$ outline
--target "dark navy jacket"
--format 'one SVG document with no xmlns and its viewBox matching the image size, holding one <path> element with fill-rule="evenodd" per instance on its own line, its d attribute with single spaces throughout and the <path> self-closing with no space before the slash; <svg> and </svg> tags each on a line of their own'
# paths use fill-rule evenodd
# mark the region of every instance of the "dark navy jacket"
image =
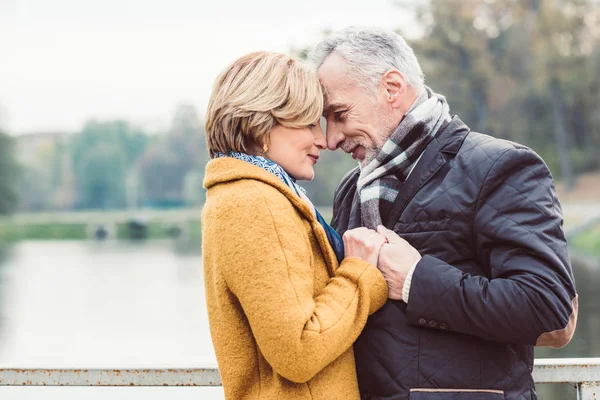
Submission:
<svg viewBox="0 0 600 400">
<path fill-rule="evenodd" d="M 363 399 L 410 400 L 430 399 L 536 400 L 532 371 L 534 345 L 560 347 L 568 343 L 575 329 L 577 313 L 577 296 L 562 226 L 562 213 L 548 168 L 538 155 L 525 146 L 473 132 L 455 116 L 451 123 L 430 144 L 402 188 L 385 224 L 414 246 L 423 257 L 416 267 L 412 280 L 408 303 L 389 300 L 385 306 L 370 317 L 362 334 L 354 345 L 360 390 Z M 355 169 L 344 178 L 335 192 L 333 226 L 341 235 L 350 227 L 359 226 L 360 215 L 351 215 L 359 170 Z"/>
</svg>

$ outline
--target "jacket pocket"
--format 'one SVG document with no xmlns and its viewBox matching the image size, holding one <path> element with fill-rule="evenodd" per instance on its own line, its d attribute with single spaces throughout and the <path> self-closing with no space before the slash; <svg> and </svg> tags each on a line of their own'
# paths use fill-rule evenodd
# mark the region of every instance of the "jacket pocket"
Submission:
<svg viewBox="0 0 600 400">
<path fill-rule="evenodd" d="M 420 389 L 411 389 L 409 399 L 412 400 L 504 400 L 505 398 L 503 390 L 483 389 L 448 389 L 426 388 Z"/>
</svg>

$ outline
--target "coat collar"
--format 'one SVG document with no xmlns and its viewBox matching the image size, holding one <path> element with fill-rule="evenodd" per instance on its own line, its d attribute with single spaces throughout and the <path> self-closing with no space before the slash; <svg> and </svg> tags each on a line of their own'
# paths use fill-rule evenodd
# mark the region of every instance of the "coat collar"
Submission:
<svg viewBox="0 0 600 400">
<path fill-rule="evenodd" d="M 257 166 L 251 164 L 242 160 L 228 157 L 210 160 L 206 167 L 206 172 L 204 182 L 204 186 L 207 190 L 218 184 L 247 179 L 257 180 L 267 184 L 275 188 L 288 198 L 293 205 L 309 220 L 316 220 L 310 206 L 297 195 L 292 189 L 273 174 Z"/>
<path fill-rule="evenodd" d="M 210 160 L 206 166 L 206 172 L 204 182 L 204 187 L 208 190 L 217 185 L 225 183 L 248 179 L 259 181 L 272 186 L 285 196 L 310 224 L 322 250 L 330 275 L 333 276 L 338 266 L 337 259 L 324 230 L 318 221 L 311 207 L 303 200 L 288 186 L 273 174 L 259 167 L 238 159 L 227 157 Z"/>
</svg>

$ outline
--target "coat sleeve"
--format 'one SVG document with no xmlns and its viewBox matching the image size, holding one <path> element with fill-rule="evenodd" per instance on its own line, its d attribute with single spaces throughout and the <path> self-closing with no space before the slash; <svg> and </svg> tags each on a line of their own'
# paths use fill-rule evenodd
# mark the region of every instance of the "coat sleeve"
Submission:
<svg viewBox="0 0 600 400">
<path fill-rule="evenodd" d="M 222 269 L 226 284 L 239 301 L 261 352 L 274 371 L 290 381 L 299 383 L 306 382 L 351 347 L 365 325 L 367 317 L 385 304 L 388 295 L 386 282 L 377 268 L 357 258 L 346 258 L 321 291 L 315 293 L 312 257 L 321 256 L 312 252 L 309 238 L 300 218 L 292 209 L 277 209 L 282 205 L 267 203 L 258 188 L 247 205 L 251 212 L 225 214 L 221 221 L 218 234 L 226 245 L 216 261 Z"/>
<path fill-rule="evenodd" d="M 412 280 L 407 311 L 411 323 L 450 330 L 491 340 L 541 346 L 562 347 L 569 343 L 575 329 L 577 317 L 577 298 L 574 280 L 568 257 L 566 240 L 562 228 L 562 215 L 549 170 L 538 155 L 526 148 L 513 148 L 502 154 L 487 175 L 479 197 L 473 223 L 473 239 L 476 262 L 486 272 L 486 276 L 472 276 L 436 258 L 425 255 L 416 267 Z"/>
</svg>

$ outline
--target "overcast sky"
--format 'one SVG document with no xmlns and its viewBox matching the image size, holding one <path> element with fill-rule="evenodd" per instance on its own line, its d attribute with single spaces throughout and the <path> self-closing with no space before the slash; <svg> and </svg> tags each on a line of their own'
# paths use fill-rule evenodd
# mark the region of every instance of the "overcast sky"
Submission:
<svg viewBox="0 0 600 400">
<path fill-rule="evenodd" d="M 394 0 L 254 0 L 250 1 L 216 0 L 0 0 L 0 126 L 12 134 L 57 130 L 72 131 L 79 129 L 87 118 L 105 119 L 124 118 L 151 130 L 159 130 L 167 126 L 177 104 L 183 102 L 194 104 L 202 116 L 206 106 L 213 80 L 226 65 L 238 57 L 251 51 L 268 50 L 287 52 L 292 48 L 316 44 L 324 28 L 339 29 L 352 24 L 378 26 L 386 28 L 411 27 L 413 23 L 410 15 L 394 6 Z"/>
</svg>

